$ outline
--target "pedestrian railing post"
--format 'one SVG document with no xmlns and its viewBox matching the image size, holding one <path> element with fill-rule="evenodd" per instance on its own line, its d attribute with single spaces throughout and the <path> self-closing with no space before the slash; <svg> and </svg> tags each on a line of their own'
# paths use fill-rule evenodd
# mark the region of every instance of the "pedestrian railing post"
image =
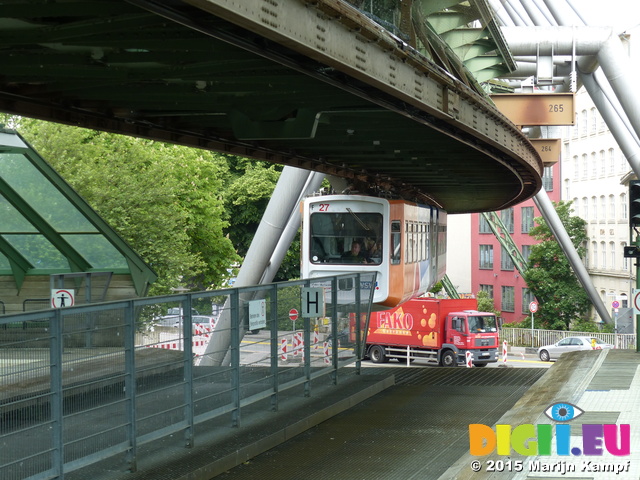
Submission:
<svg viewBox="0 0 640 480">
<path fill-rule="evenodd" d="M 124 326 L 125 336 L 124 341 L 125 353 L 125 404 L 127 423 L 127 432 L 129 447 L 127 454 L 127 461 L 131 472 L 137 471 L 137 442 L 136 409 L 136 397 L 137 393 L 136 380 L 135 341 L 135 322 L 133 302 L 130 300 L 124 310 Z"/>
<path fill-rule="evenodd" d="M 63 404 L 63 377 L 62 379 L 63 367 L 63 318 L 61 309 L 56 309 L 50 325 L 50 367 L 51 397 L 50 401 L 51 415 L 51 433 L 52 437 L 51 462 L 53 471 L 56 478 L 64 478 L 64 444 L 63 433 L 64 427 L 63 423 L 64 419 Z"/>
<path fill-rule="evenodd" d="M 278 300 L 278 288 L 275 283 L 271 288 L 272 295 L 270 305 L 270 361 L 272 381 L 271 410 L 275 412 L 278 411 L 278 395 L 279 389 L 278 366 L 279 357 L 278 356 L 278 312 L 277 306 Z"/>
<path fill-rule="evenodd" d="M 194 423 L 193 400 L 193 329 L 192 306 L 192 295 L 189 293 L 183 303 L 183 320 L 182 324 L 183 330 L 183 370 L 184 414 L 185 421 L 187 425 L 184 432 L 185 445 L 188 449 L 194 446 Z"/>
<path fill-rule="evenodd" d="M 236 289 L 230 293 L 231 315 L 231 343 L 230 347 L 232 386 L 232 404 L 233 408 L 232 415 L 232 426 L 236 427 L 240 427 L 240 390 L 241 386 L 240 371 L 240 320 L 241 318 L 240 311 L 239 290 Z"/>
</svg>

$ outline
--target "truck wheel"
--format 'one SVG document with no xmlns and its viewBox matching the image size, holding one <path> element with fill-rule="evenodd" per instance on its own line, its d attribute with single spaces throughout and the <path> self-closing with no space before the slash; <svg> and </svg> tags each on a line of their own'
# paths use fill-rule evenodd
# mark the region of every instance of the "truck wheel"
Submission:
<svg viewBox="0 0 640 480">
<path fill-rule="evenodd" d="M 378 345 L 375 345 L 370 348 L 369 353 L 370 360 L 374 363 L 386 363 L 387 359 L 384 348 Z"/>
<path fill-rule="evenodd" d="M 446 350 L 442 355 L 440 361 L 441 366 L 446 367 L 456 367 L 457 365 L 457 357 L 455 353 L 451 350 Z"/>
</svg>

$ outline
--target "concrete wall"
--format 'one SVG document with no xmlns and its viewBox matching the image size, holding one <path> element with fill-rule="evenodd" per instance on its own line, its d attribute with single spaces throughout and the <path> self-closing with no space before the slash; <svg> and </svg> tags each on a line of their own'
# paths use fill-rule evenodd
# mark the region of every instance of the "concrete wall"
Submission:
<svg viewBox="0 0 640 480">
<path fill-rule="evenodd" d="M 471 215 L 467 214 L 447 215 L 447 275 L 459 293 L 472 293 L 471 274 L 471 229 L 470 225 L 471 219 Z"/>
</svg>

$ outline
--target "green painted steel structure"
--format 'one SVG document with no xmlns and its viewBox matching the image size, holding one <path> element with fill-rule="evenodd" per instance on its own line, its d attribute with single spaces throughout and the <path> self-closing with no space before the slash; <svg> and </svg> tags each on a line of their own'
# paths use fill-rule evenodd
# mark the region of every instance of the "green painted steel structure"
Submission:
<svg viewBox="0 0 640 480">
<path fill-rule="evenodd" d="M 130 275 L 138 295 L 145 295 L 148 287 L 157 277 L 153 271 L 129 246 L 56 172 L 18 133 L 4 129 L 0 129 L 0 207 L 2 214 L 0 225 L 0 275 L 12 276 L 19 292 L 26 276 L 41 276 L 77 272 L 107 272 Z"/>
</svg>

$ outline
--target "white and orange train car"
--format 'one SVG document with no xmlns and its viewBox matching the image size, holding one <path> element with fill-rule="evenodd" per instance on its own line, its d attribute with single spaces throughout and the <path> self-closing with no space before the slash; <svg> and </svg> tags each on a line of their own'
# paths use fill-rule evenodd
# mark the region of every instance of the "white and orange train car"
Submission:
<svg viewBox="0 0 640 480">
<path fill-rule="evenodd" d="M 376 273 L 376 281 L 373 303 L 391 308 L 425 293 L 445 275 L 447 212 L 434 206 L 361 195 L 325 195 L 306 198 L 302 204 L 301 276 L 306 279 L 353 273 Z"/>
</svg>

